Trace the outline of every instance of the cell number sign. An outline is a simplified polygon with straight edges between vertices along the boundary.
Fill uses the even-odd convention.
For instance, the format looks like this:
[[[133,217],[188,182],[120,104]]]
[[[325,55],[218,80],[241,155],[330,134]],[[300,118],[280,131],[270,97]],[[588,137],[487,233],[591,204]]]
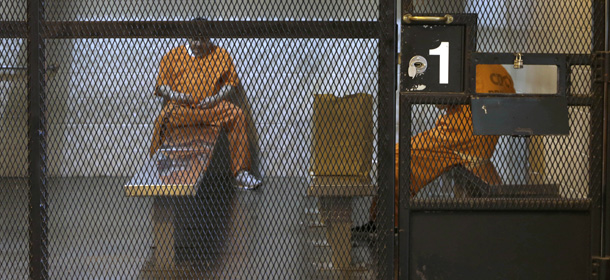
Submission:
[[[451,93],[463,93],[467,87],[467,78],[469,64],[466,60],[467,56],[467,50],[471,49],[475,41],[470,41],[468,25],[456,23],[448,24],[423,24],[413,23],[407,24],[403,23],[402,28],[401,57],[401,92]]]

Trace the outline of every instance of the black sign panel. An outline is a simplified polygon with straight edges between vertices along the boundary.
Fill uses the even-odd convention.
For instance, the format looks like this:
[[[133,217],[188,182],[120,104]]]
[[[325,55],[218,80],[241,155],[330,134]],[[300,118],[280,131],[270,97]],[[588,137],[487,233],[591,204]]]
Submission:
[[[464,92],[464,47],[465,26],[461,25],[404,25],[403,30],[403,41],[401,59],[401,69],[402,91],[425,92]]]
[[[568,108],[566,96],[568,75],[569,77],[567,58],[565,54],[521,54],[525,59],[525,67],[532,65],[538,66],[551,65],[556,66],[557,73],[555,78],[557,82],[556,94],[536,94],[532,92],[520,91],[516,94],[478,94],[471,96],[471,104],[473,131],[475,135],[514,135],[518,136],[539,135],[567,135],[569,131],[569,121]],[[475,64],[472,65],[476,69],[478,65],[492,64],[510,64],[515,60],[515,55],[511,53],[477,53],[473,55]],[[513,78],[514,85],[522,84],[526,81]],[[471,85],[473,93],[475,90],[475,82]],[[544,82],[537,79],[535,83]]]
[[[474,135],[481,135],[565,135],[569,133],[568,115],[568,111],[566,98],[562,96],[526,97],[509,96],[499,97],[477,97],[473,96],[471,99],[471,105]]]

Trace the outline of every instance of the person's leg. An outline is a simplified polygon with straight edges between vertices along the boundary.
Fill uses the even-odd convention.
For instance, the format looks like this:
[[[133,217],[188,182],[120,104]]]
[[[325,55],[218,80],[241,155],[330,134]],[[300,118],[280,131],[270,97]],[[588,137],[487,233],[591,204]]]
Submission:
[[[486,160],[483,164],[477,165],[471,168],[471,171],[485,182],[490,185],[498,185],[502,183],[502,180],[492,162],[488,160]]]
[[[219,117],[217,122],[227,130],[230,145],[232,164],[232,171],[235,178],[235,182],[238,187],[249,190],[258,188],[263,183],[250,173],[250,157],[246,118],[244,113],[240,108],[229,102],[224,101],[215,107]]]
[[[227,132],[229,142],[231,157],[231,172],[235,177],[238,184],[247,189],[253,189],[260,186],[261,182],[248,172],[250,168],[250,156],[248,142],[248,138],[246,130],[247,126],[245,116],[240,108],[227,101],[221,101],[218,105],[207,109],[195,109],[188,107],[182,107],[180,111],[176,116],[173,121],[175,125],[213,125],[223,127]]]
[[[215,121],[216,124],[221,126],[226,129],[229,141],[232,163],[231,169],[234,176],[236,176],[239,171],[250,169],[249,160],[248,137],[246,131],[247,123],[246,125],[245,117],[241,109],[229,102],[223,101],[213,108],[216,112],[217,117]]]
[[[411,160],[411,177],[410,175],[411,186],[410,197],[416,195],[422,188],[455,165],[462,163],[461,158],[449,150],[443,148],[431,149],[419,149],[419,143],[426,143],[428,147],[440,147],[443,145],[434,145],[434,142],[438,142],[436,137],[432,137],[427,133],[422,133],[412,139]],[[399,192],[399,144],[395,145],[395,170],[394,189],[395,193],[394,200],[394,216],[398,217],[400,201],[401,196]],[[377,216],[377,210],[378,198],[376,195],[373,199],[369,212],[370,221],[366,224],[352,229],[355,231],[367,231],[374,230]],[[398,220],[395,220],[393,224],[398,225]]]

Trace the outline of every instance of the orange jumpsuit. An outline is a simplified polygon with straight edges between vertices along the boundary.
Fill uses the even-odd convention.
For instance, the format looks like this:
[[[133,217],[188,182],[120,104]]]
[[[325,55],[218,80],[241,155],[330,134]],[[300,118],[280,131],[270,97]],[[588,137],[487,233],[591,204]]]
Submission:
[[[220,47],[215,46],[210,53],[202,57],[191,56],[184,45],[171,50],[161,60],[156,86],[167,85],[175,91],[190,95],[196,100],[195,104],[207,97],[217,94],[222,87],[226,85],[238,86],[239,82],[232,60],[227,51]],[[247,127],[245,116],[241,109],[228,101],[223,100],[213,107],[205,109],[199,108],[195,105],[181,104],[174,101],[169,101],[162,110],[155,123],[150,152],[151,156],[155,153],[164,142],[167,132],[171,133],[174,128],[188,126],[198,126],[211,125],[223,127],[228,133],[232,161],[231,168],[234,175],[241,170],[248,170],[250,154],[248,150]],[[196,137],[196,135],[182,135],[179,137]]]
[[[489,160],[493,155],[499,136],[481,136],[473,134],[470,106],[461,105],[448,107],[446,114],[439,117],[436,122],[436,126],[432,129],[418,134],[411,139],[411,194],[414,195],[422,188],[455,165],[463,165],[489,184],[496,184],[501,182],[500,178]],[[398,143],[395,151],[398,155]]]
[[[448,107],[445,114],[439,117],[434,128],[415,135],[411,140],[411,195],[415,195],[420,189],[453,166],[461,164],[489,184],[499,184],[501,180],[495,169],[489,160],[493,155],[499,136],[479,135],[473,135],[472,117],[469,105],[454,105]],[[513,81],[507,71],[500,65],[477,65],[476,93],[514,93]],[[395,187],[398,188],[398,163],[396,169]],[[396,157],[398,160],[398,143],[396,149]]]
[[[486,182],[492,185],[501,183],[501,179],[493,165],[489,160],[493,155],[499,136],[481,135],[473,135],[471,110],[469,105],[451,105],[446,108],[446,113],[440,116],[433,128],[413,136],[410,141],[411,145],[411,156],[410,195],[413,196],[425,186],[456,165],[462,165]],[[476,86],[476,93],[514,93],[513,81],[507,71],[500,65],[477,65]],[[399,194],[399,144],[395,145],[395,193]],[[370,212],[371,220],[375,220],[377,206],[373,205]],[[399,195],[395,195],[395,214],[398,214]]]

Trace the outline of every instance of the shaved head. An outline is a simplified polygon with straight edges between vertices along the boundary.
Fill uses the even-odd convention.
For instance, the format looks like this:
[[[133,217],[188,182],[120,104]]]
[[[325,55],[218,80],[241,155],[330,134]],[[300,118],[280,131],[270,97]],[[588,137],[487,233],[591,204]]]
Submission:
[[[189,47],[191,51],[196,57],[200,57],[204,56],[208,54],[212,51],[215,46],[211,41],[209,37],[204,36],[200,30],[195,30],[194,35],[188,39]],[[203,22],[208,21],[206,18],[201,17],[197,17],[190,20],[194,22],[203,21]]]

